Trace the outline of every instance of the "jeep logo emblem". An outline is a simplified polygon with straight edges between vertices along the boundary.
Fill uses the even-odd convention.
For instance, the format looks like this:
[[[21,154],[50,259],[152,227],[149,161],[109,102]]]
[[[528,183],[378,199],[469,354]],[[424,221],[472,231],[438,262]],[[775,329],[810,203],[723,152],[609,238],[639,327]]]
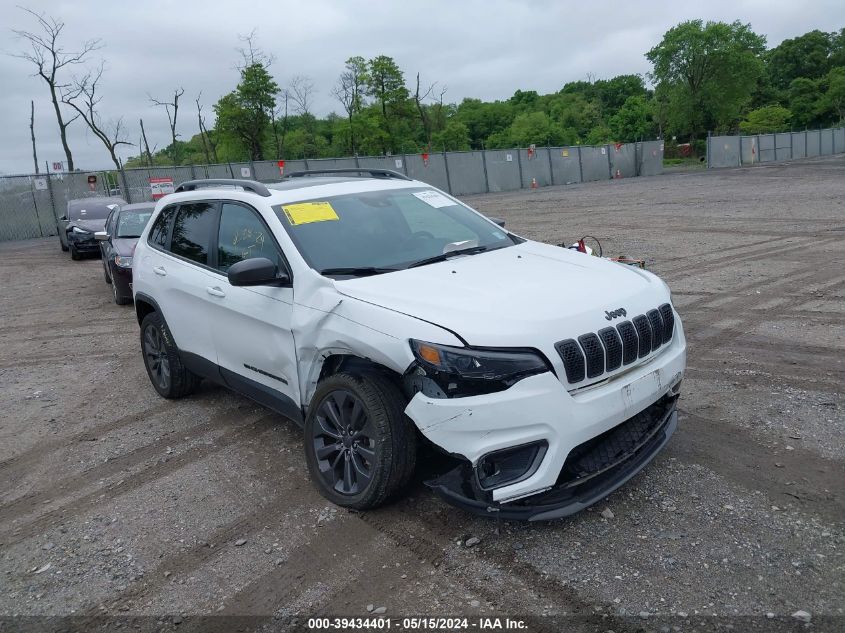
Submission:
[[[624,308],[620,308],[612,311],[605,311],[605,318],[609,321],[615,318],[622,316],[626,316],[628,314]]]

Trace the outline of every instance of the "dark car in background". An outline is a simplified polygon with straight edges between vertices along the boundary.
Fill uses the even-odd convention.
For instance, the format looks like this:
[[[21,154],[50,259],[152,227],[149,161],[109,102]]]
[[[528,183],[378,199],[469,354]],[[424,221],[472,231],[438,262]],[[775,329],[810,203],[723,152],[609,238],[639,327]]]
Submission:
[[[124,306],[132,301],[132,259],[137,241],[151,216],[155,205],[154,201],[120,206],[112,210],[106,221],[104,230],[95,233],[95,238],[99,243],[101,251],[106,283],[111,284],[115,303]]]
[[[100,249],[98,242],[93,238],[95,233],[104,229],[106,219],[113,210],[127,204],[125,200],[119,197],[93,197],[68,200],[66,214],[60,218],[59,237],[62,250],[66,251],[70,250],[72,260],[80,260],[84,254],[99,253]]]

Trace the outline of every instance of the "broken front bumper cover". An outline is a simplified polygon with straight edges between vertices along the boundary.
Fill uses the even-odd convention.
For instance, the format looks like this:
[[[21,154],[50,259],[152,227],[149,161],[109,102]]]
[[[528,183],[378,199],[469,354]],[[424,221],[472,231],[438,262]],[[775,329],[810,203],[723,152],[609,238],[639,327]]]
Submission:
[[[426,483],[446,501],[475,514],[510,520],[540,521],[560,518],[572,515],[597,502],[621,486],[638,473],[660,452],[677,428],[676,396],[667,395],[641,412],[602,434],[574,448],[568,456],[555,485],[548,490],[508,503],[494,503],[490,494],[479,487],[472,466],[467,462]]]

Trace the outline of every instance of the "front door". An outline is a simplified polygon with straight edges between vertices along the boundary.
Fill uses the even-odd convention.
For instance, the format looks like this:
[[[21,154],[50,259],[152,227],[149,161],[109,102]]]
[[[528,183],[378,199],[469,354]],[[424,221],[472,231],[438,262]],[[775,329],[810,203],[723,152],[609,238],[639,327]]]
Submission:
[[[300,413],[296,358],[291,323],[293,308],[293,287],[272,286],[235,287],[229,284],[226,274],[230,266],[245,259],[264,257],[276,263],[280,270],[287,269],[281,250],[265,222],[254,209],[242,203],[222,201],[215,257],[217,274],[209,289],[212,307],[209,313],[221,373],[231,386],[281,413],[298,420]]]

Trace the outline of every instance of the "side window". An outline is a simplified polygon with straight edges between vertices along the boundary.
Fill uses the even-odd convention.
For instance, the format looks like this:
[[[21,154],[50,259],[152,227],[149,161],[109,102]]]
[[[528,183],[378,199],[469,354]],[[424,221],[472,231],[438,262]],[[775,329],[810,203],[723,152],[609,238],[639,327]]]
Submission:
[[[167,241],[170,222],[176,209],[174,205],[162,210],[151,229],[148,236],[148,242],[152,245],[165,250],[167,249]]]
[[[175,218],[171,236],[170,251],[174,254],[204,265],[208,265],[209,259],[208,250],[215,224],[215,205],[210,202],[196,202],[180,206]]]
[[[270,232],[255,211],[243,205],[224,202],[222,206],[217,246],[218,252],[218,269],[222,272],[227,272],[230,266],[242,260],[259,257],[264,257],[271,260],[282,270],[283,260]]]

